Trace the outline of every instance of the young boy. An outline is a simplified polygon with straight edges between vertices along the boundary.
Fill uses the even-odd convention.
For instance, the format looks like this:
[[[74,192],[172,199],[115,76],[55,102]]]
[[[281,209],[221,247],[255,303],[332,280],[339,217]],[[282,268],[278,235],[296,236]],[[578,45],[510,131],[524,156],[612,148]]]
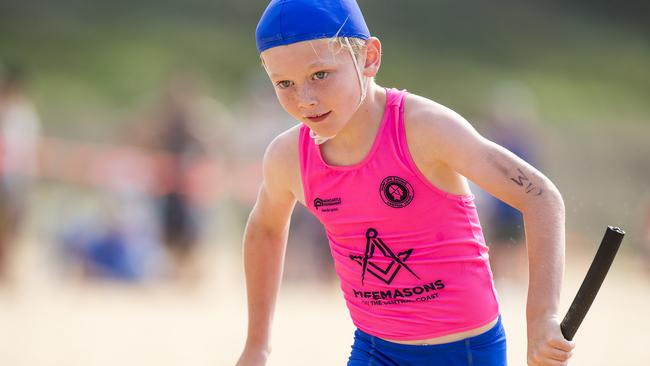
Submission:
[[[273,139],[264,156],[264,179],[245,232],[244,253],[249,312],[248,338],[238,366],[265,365],[270,351],[270,329],[280,281],[290,215],[296,201],[306,206],[324,225],[347,306],[357,330],[348,365],[506,365],[505,338],[485,244],[466,177],[524,214],[530,265],[530,280],[527,309],[529,365],[566,365],[574,345],[563,338],[559,326],[558,304],[564,261],[564,205],[558,190],[545,176],[507,150],[483,138],[460,115],[432,101],[400,90],[382,88],[373,81],[381,65],[381,42],[371,36],[356,1],[273,0],[263,14],[257,29],[257,44],[264,67],[275,88],[279,102],[290,115],[301,123]],[[312,365],[314,360],[297,360],[297,364]]]

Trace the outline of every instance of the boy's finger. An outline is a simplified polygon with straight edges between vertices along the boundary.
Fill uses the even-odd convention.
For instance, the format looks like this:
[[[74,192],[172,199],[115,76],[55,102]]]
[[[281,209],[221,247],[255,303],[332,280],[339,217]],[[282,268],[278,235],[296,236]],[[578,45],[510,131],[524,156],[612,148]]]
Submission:
[[[572,357],[573,353],[572,351],[563,351],[555,348],[551,348],[545,351],[544,355],[548,358],[559,361],[566,361]]]
[[[552,347],[560,350],[568,352],[573,350],[575,347],[575,342],[562,339],[551,339],[548,344]]]

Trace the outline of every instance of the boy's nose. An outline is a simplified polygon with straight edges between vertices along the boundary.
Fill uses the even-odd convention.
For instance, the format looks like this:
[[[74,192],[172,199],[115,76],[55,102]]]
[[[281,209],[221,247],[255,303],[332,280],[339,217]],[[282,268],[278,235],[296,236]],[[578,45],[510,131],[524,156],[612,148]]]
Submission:
[[[319,103],[318,102],[315,96],[311,93],[301,93],[299,96],[299,100],[298,100],[300,109],[301,108],[309,108],[317,105]]]

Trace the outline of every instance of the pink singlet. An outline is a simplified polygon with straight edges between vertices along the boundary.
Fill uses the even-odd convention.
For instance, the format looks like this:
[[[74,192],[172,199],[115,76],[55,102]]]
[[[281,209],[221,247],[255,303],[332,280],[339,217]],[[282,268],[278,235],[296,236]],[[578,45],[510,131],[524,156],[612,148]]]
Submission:
[[[387,89],[386,109],[372,148],[363,161],[351,166],[331,166],[324,161],[319,148],[309,137],[309,129],[303,125],[300,132],[300,160],[302,181],[307,207],[321,222],[326,230],[340,283],[353,322],[362,331],[381,338],[399,340],[415,340],[432,338],[473,329],[487,324],[498,316],[499,308],[488,260],[488,254],[472,195],[460,196],[447,193],[431,184],[415,165],[407,146],[403,117],[403,107],[406,91]]]

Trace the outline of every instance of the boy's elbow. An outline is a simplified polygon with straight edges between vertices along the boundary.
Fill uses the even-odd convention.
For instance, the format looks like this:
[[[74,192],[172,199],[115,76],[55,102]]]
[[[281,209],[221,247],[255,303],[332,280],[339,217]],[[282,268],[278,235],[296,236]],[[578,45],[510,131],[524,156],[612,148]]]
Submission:
[[[244,235],[245,241],[260,242],[276,242],[284,240],[288,236],[289,222],[288,217],[286,220],[274,221],[269,221],[270,214],[263,212],[256,206],[251,213],[247,222]]]
[[[564,216],[565,212],[565,206],[563,198],[560,192],[552,182],[548,181],[548,183],[536,193],[528,195],[525,200],[522,211],[524,213],[532,211],[548,210]]]

